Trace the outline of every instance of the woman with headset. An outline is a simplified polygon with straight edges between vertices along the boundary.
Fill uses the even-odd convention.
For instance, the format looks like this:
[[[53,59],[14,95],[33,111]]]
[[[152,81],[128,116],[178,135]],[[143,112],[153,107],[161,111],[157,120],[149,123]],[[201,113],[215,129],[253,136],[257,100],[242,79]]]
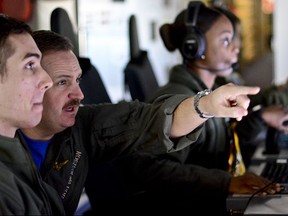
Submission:
[[[204,130],[201,134],[196,144],[182,150],[178,153],[173,153],[159,156],[163,162],[170,163],[170,168],[159,167],[159,172],[168,173],[169,169],[177,167],[179,174],[182,170],[183,179],[175,181],[176,177],[171,177],[169,180],[161,182],[162,191],[149,188],[146,195],[148,197],[157,197],[160,199],[171,196],[179,196],[179,201],[176,205],[181,209],[186,209],[186,212],[190,208],[209,215],[223,215],[228,214],[226,211],[226,199],[229,193],[254,193],[251,191],[247,190],[245,183],[251,181],[250,177],[251,173],[245,172],[245,165],[240,151],[236,152],[235,142],[231,128],[229,119],[220,119],[209,116],[199,110],[199,115],[205,118],[209,118],[205,124]],[[170,51],[179,50],[184,62],[171,68],[169,79],[168,83],[160,88],[154,95],[151,101],[159,95],[168,94],[184,94],[195,95],[202,90],[202,97],[217,86],[215,81],[218,76],[229,76],[233,71],[233,67],[238,61],[238,56],[241,49],[233,43],[234,30],[232,25],[228,18],[222,13],[207,6],[203,2],[193,1],[189,3],[188,8],[179,13],[173,24],[165,24],[161,26],[160,31],[161,36],[166,48]],[[182,165],[173,165],[172,162],[177,162]],[[145,170],[152,170],[151,166]],[[174,187],[174,190],[168,189]]]
[[[224,77],[230,75],[233,71],[233,67],[238,61],[238,55],[241,48],[233,43],[234,30],[232,25],[228,18],[220,12],[204,5],[203,2],[191,1],[187,9],[178,14],[173,24],[164,24],[160,29],[160,33],[166,48],[170,51],[179,50],[183,58],[183,63],[175,66],[171,69],[168,83],[159,89],[154,95],[151,101],[158,96],[169,93],[176,94],[186,94],[195,95],[199,92],[203,91],[205,96],[205,91],[211,90],[215,89],[217,85],[215,81],[218,76]],[[228,160],[229,160],[231,140],[233,141],[233,135],[230,129],[230,122],[226,119],[211,118],[210,116],[202,115],[203,118],[210,118],[206,123],[205,126],[205,132],[201,134],[199,141],[187,155],[186,162],[200,165],[209,168],[214,168],[228,171],[230,165],[231,172],[240,172],[235,169],[235,162],[229,165]],[[180,154],[174,154],[178,157]]]
[[[241,46],[240,31],[240,20],[232,13],[227,10],[219,8],[205,6],[203,2],[194,1],[189,4],[187,9],[178,14],[173,24],[164,24],[160,29],[160,33],[165,46],[170,51],[179,50],[183,58],[183,63],[175,66],[171,69],[168,83],[160,88],[154,95],[151,101],[158,96],[165,94],[189,94],[194,95],[201,91],[212,90],[219,87],[218,78],[226,78],[231,76],[238,61]],[[234,119],[221,119],[211,118],[205,124],[205,132],[201,134],[200,140],[190,152],[184,160],[210,168],[215,168],[229,171],[235,175],[241,175],[245,173],[246,167],[250,161],[248,157],[243,160],[240,147],[234,147],[235,143],[235,137],[242,144],[256,143],[263,130],[265,123],[274,127],[280,130],[288,130],[288,127],[282,124],[288,117],[286,110],[273,105],[273,99],[284,105],[288,105],[287,93],[275,93],[273,87],[251,101],[251,107],[254,108],[249,115],[236,125]],[[236,154],[235,160],[231,160],[231,150]],[[232,80],[239,84],[244,84],[242,79]],[[259,110],[259,104],[266,107]],[[202,116],[206,118],[210,116]]]

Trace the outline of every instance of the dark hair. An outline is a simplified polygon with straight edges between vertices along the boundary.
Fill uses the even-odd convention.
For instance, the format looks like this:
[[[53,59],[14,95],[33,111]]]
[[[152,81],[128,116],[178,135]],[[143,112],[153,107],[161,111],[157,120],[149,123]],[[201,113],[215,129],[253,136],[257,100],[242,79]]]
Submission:
[[[33,32],[32,35],[39,49],[42,53],[46,53],[52,51],[66,51],[73,50],[73,46],[70,40],[70,39],[52,31],[48,30],[39,30]]]
[[[12,34],[22,34],[27,33],[31,35],[32,31],[29,25],[28,25],[24,22],[8,16],[4,14],[0,14],[0,76],[2,77],[5,75],[6,71],[6,62],[9,57],[14,53],[15,49],[13,48],[13,44],[11,44],[8,40],[7,42],[8,37]]]
[[[170,51],[174,51],[178,48],[180,52],[181,51],[181,47],[184,40],[189,32],[188,31],[185,23],[186,21],[186,17],[187,9],[185,9],[178,14],[173,24],[165,24],[160,27],[160,34],[166,48]],[[213,9],[204,5],[199,8],[199,10],[197,20],[195,24],[196,28],[203,34],[205,34],[222,15],[220,12]]]

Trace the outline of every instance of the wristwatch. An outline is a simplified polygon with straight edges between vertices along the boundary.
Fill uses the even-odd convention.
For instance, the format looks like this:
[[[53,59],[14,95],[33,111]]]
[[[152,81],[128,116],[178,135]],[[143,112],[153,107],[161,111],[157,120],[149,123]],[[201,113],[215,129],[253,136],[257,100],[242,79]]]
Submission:
[[[206,96],[212,92],[212,90],[210,89],[206,89],[204,90],[199,92],[195,95],[194,100],[194,108],[197,113],[198,113],[201,118],[210,118],[214,117],[214,116],[208,113],[202,113],[204,112],[200,111],[199,106],[199,101],[202,97]]]

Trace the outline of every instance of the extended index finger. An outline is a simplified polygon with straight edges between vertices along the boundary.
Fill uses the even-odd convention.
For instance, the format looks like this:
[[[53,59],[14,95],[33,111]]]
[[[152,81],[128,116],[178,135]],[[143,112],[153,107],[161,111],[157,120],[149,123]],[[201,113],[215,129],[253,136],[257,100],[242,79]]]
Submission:
[[[260,91],[260,87],[258,86],[239,86],[231,84],[232,85],[228,84],[231,91],[229,92],[237,93],[239,95],[255,95],[259,93]]]

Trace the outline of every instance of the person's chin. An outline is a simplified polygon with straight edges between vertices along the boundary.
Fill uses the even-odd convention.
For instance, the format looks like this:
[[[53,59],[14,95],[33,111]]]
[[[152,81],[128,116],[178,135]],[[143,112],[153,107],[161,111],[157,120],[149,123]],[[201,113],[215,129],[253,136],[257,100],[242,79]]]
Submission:
[[[75,118],[69,118],[63,121],[65,126],[66,127],[70,127],[74,125],[75,123]]]
[[[25,126],[23,124],[22,128],[32,128],[36,126],[40,123],[42,116],[42,112],[38,112],[38,113],[31,115],[29,119],[26,121]],[[28,116],[27,114],[26,116]],[[23,122],[25,122],[24,120]]]
[[[231,75],[232,71],[233,73],[233,68],[231,67],[229,68],[228,68],[225,70],[218,73],[217,74],[217,75],[222,77],[226,77],[230,75]]]

